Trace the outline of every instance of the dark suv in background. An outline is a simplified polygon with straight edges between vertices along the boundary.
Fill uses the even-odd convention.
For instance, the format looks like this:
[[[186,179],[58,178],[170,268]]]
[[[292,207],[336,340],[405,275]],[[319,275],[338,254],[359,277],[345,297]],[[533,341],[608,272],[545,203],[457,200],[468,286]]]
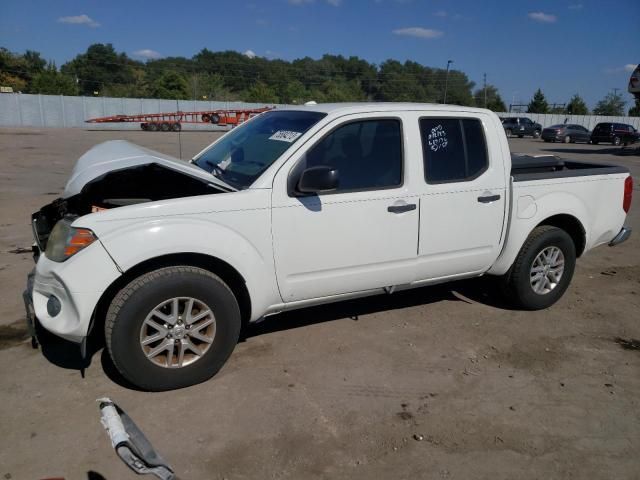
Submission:
[[[526,117],[510,117],[502,119],[502,122],[505,132],[508,137],[515,136],[521,138],[525,136],[531,136],[535,138],[539,138],[542,131],[542,126],[538,123],[533,122],[532,120]]]
[[[617,146],[621,144],[626,145],[636,142],[640,138],[640,134],[632,125],[617,123],[606,122],[604,123],[598,123],[593,130],[591,136],[591,140],[592,144],[605,143],[611,143]]]

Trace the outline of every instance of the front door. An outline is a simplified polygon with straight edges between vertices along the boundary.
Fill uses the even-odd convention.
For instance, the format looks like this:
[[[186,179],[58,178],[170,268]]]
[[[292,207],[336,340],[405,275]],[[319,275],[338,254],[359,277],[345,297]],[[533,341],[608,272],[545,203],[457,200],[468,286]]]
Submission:
[[[401,118],[359,117],[356,119],[343,119],[327,126],[313,145],[292,157],[276,176],[273,187],[272,220],[273,245],[278,284],[284,302],[291,302],[408,283],[413,280],[418,238],[418,197],[404,185],[404,141]],[[329,166],[338,170],[339,184],[337,190],[324,194],[301,196],[295,192],[297,177],[306,168],[320,165]]]

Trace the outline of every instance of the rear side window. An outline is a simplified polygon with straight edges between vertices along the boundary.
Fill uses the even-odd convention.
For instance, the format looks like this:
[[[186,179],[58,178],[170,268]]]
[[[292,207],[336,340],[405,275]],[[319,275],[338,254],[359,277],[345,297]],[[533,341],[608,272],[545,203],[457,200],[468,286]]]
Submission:
[[[429,118],[422,118],[420,122],[420,127],[423,151],[423,157],[426,182],[432,184],[452,182],[469,181],[477,177],[488,168],[488,159],[486,142],[481,122],[477,119]]]

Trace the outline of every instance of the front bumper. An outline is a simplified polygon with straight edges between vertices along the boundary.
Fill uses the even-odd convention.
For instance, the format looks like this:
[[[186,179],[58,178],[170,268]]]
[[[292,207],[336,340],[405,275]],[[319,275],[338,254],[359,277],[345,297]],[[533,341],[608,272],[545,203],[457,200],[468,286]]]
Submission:
[[[58,336],[80,344],[87,335],[95,308],[102,294],[121,273],[100,242],[98,241],[65,262],[53,262],[44,255],[40,255],[32,278],[27,281],[27,289],[23,295],[27,312],[27,319],[33,334],[36,320],[47,330]],[[47,304],[53,296],[59,304],[59,311],[55,312]]]
[[[631,236],[632,230],[630,227],[623,226],[618,234],[610,241],[608,245],[612,247],[620,244],[626,241]]]

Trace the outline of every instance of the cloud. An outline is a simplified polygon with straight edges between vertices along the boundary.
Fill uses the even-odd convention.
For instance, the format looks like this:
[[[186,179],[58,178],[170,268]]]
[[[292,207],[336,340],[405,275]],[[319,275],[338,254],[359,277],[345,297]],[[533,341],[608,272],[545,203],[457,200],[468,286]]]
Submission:
[[[447,12],[443,10],[438,10],[440,11],[436,11],[433,15],[437,17],[441,17],[443,18],[448,16],[448,14]]]
[[[623,72],[628,73],[629,73],[633,72],[638,65],[639,64],[626,64],[626,65],[619,67],[614,67],[606,68],[605,67],[604,72],[608,74],[618,74]]]
[[[529,18],[537,22],[544,23],[555,23],[557,20],[557,16],[555,15],[542,12],[531,12],[527,14]]]
[[[299,6],[315,3],[315,0],[287,0],[287,1],[290,5]],[[327,4],[335,7],[339,7],[342,3],[343,0],[324,0]]]
[[[86,25],[93,28],[96,28],[100,26],[100,24],[92,19],[86,14],[80,14],[82,15],[61,17],[56,20],[60,23],[73,24],[82,25]]]
[[[404,28],[396,29],[392,31],[395,35],[417,37],[417,38],[430,39],[438,38],[442,36],[443,32],[438,30],[422,28],[423,27],[408,27]]]
[[[572,4],[568,6],[568,9],[573,10],[580,10],[582,9],[584,5],[580,3],[578,4]]]
[[[244,52],[242,54],[251,59],[255,58],[257,55],[255,52],[249,49]]]
[[[156,59],[161,57],[160,53],[154,50],[150,49],[141,49],[133,52],[133,55],[139,57],[147,59]]]

